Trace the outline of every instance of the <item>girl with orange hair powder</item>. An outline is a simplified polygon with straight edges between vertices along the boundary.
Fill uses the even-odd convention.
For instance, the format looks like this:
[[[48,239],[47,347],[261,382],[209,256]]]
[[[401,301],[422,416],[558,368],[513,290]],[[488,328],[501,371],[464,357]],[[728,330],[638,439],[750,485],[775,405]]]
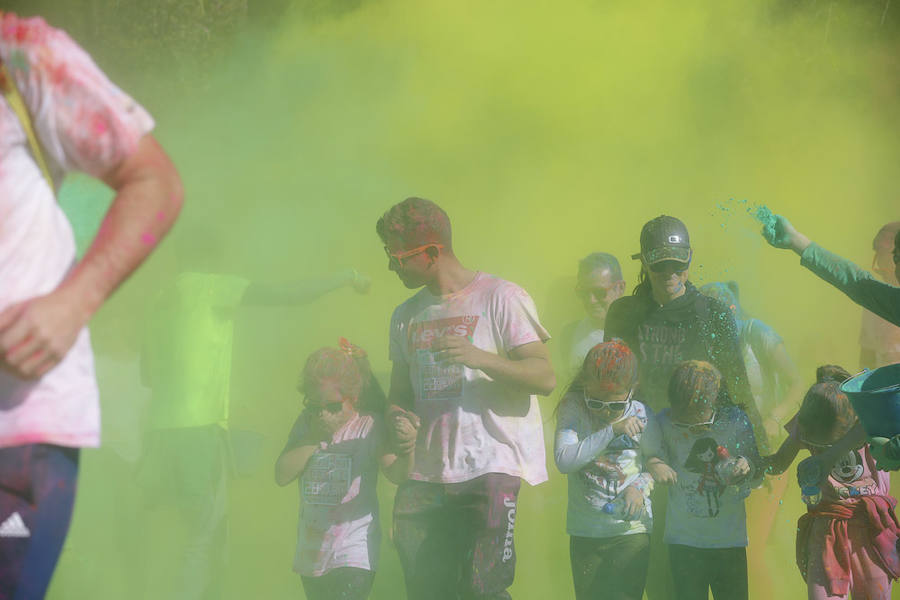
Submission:
[[[342,339],[339,348],[321,348],[308,357],[299,388],[305,398],[305,406],[293,425],[288,441],[275,466],[276,483],[283,486],[298,478],[302,503],[294,568],[301,576],[306,597],[312,600],[363,600],[369,596],[378,559],[380,538],[376,485],[379,463],[390,480],[397,483],[406,479],[412,455],[396,456],[387,450],[385,430],[381,415],[385,400],[383,392],[372,374],[364,351]]]
[[[576,599],[595,599],[640,600],[643,594],[649,560],[649,533],[652,520],[649,497],[652,479],[644,470],[639,449],[641,435],[648,418],[645,405],[632,397],[637,379],[637,358],[620,339],[595,345],[588,353],[577,376],[558,406],[554,454],[557,466],[561,472],[568,475],[568,498],[567,531],[570,536],[570,554]]]

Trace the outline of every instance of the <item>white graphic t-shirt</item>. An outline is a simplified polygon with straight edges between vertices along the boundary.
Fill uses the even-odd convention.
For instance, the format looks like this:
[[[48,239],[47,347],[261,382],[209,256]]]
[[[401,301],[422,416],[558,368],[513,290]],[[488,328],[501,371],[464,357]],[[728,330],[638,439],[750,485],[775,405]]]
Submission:
[[[431,349],[435,340],[448,335],[467,336],[478,349],[506,357],[513,348],[550,338],[540,323],[533,300],[521,287],[491,275],[479,273],[470,284],[459,292],[438,298],[424,288],[397,308],[392,316],[390,336],[390,358],[407,364],[415,396],[415,411],[421,420],[415,451],[415,463],[410,477],[416,480],[447,483],[467,481],[487,473],[503,473],[519,477],[533,485],[547,480],[543,434],[539,406],[535,396],[493,380],[483,372],[462,366],[438,363]]]
[[[376,491],[379,451],[383,438],[381,419],[369,414],[358,414],[335,433],[330,443],[326,444],[311,457],[299,481],[301,503],[294,571],[305,576],[320,576],[333,569],[344,567],[352,567],[374,571],[377,566],[380,542],[380,532]],[[305,422],[302,414],[291,432],[287,447],[291,447],[304,436]]]
[[[21,19],[9,13],[0,17],[0,59],[6,66],[29,111],[56,184],[70,171],[81,171],[98,178],[110,172],[136,149],[140,139],[153,128],[153,120],[143,109],[107,79],[87,54],[63,32],[49,26],[40,18]],[[0,96],[0,291],[0,308],[55,290],[74,264],[76,248],[71,226],[56,201],[54,192],[32,155],[21,122],[4,97]],[[0,447],[42,442],[70,446],[98,446],[100,436],[99,403],[88,331],[84,328],[64,360],[38,381],[25,381],[0,372]]]
[[[753,431],[746,413],[734,405],[718,409],[713,425],[707,429],[693,432],[673,424],[669,417],[669,409],[664,409],[649,421],[642,438],[642,449],[646,458],[657,456],[677,472],[677,481],[669,490],[664,539],[666,543],[684,545],[700,548],[727,548],[748,546],[744,500],[762,479],[763,471]],[[746,458],[751,470],[747,477],[735,477],[731,469],[740,456]]]
[[[652,525],[652,512],[649,495],[652,488],[652,478],[643,469],[643,459],[640,448],[641,433],[633,438],[624,434],[615,435],[610,425],[596,430],[582,392],[570,392],[560,406],[557,422],[555,445],[555,460],[560,471],[567,474],[568,486],[567,534],[575,536],[599,538],[649,532]],[[628,521],[602,511],[607,503],[624,502],[623,492],[630,485],[644,494],[644,510],[638,519]],[[647,408],[640,401],[631,401],[621,418],[637,417],[646,427],[648,416]]]

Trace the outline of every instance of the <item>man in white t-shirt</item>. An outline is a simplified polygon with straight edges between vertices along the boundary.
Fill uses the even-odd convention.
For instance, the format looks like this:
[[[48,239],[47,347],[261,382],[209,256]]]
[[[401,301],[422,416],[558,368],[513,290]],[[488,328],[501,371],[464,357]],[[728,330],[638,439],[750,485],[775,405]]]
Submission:
[[[403,565],[408,599],[465,598],[510,598],[507,588],[513,583],[515,559],[513,535],[520,480],[536,485],[547,479],[542,423],[536,394],[549,395],[557,384],[544,342],[550,337],[540,323],[531,297],[517,285],[487,274],[466,269],[453,254],[450,222],[444,210],[428,200],[410,197],[387,211],[377,225],[391,268],[408,289],[421,289],[393,312],[390,329],[390,357],[393,363],[389,401],[392,407],[395,450],[401,454],[414,446],[414,458],[409,480],[398,489],[394,510],[394,539]],[[404,418],[420,421],[415,440],[407,436]]]
[[[49,26],[40,18],[25,19],[0,12],[0,89],[0,260],[0,450],[0,597],[43,598],[65,538],[74,500],[79,448],[99,445],[100,427],[98,396],[91,349],[86,324],[115,289],[146,258],[173,223],[181,207],[183,191],[177,172],[150,132],[155,124],[146,111],[108,80],[87,54],[63,32]],[[75,261],[75,241],[71,226],[56,201],[54,188],[70,171],[81,171],[102,180],[117,194],[94,241],[81,261]]]

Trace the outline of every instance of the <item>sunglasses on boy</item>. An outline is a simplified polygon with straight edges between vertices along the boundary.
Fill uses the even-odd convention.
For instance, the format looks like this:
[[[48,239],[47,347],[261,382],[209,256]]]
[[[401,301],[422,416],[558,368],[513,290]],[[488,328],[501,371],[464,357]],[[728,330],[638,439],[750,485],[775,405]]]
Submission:
[[[439,249],[443,249],[444,245],[437,243],[430,243],[409,250],[392,253],[387,246],[384,246],[385,253],[389,260],[389,266],[396,269],[402,268],[404,260],[421,253],[433,247]]]
[[[588,396],[586,391],[584,391],[584,399],[587,407],[592,410],[606,410],[612,412],[618,412],[626,409],[630,402],[634,391],[631,389],[625,399],[621,401],[604,401]]]
[[[707,431],[715,422],[717,414],[717,410],[713,410],[712,414],[707,421],[696,423],[684,423],[675,421],[671,421],[672,425],[680,429],[687,430],[689,433],[694,434],[701,433]]]

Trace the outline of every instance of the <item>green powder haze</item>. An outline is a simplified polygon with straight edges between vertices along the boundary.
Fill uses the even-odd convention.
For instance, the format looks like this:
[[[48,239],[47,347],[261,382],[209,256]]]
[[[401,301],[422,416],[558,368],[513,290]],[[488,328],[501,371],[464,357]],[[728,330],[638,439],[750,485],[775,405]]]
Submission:
[[[900,158],[897,20],[882,3],[684,2],[428,2],[383,0],[357,3],[312,2],[237,34],[225,53],[187,87],[175,79],[184,72],[159,68],[116,75],[117,82],[140,98],[159,121],[156,132],[181,169],[188,190],[184,215],[173,236],[95,319],[96,353],[136,358],[141,321],[157,288],[175,272],[177,243],[208,261],[209,255],[247,278],[270,281],[312,278],[352,266],[374,277],[367,297],[345,289],[297,309],[244,309],[236,317],[231,426],[265,434],[261,466],[255,476],[230,482],[228,597],[303,598],[298,577],[291,571],[299,506],[295,487],[277,488],[270,472],[301,402],[294,386],[307,354],[344,336],[367,349],[383,383],[388,383],[387,332],[391,311],[410,294],[389,271],[373,226],[385,208],[411,194],[433,199],[446,209],[453,223],[455,250],[464,264],[517,282],[530,292],[551,335],[582,314],[572,291],[578,258],[597,250],[618,256],[631,290],[636,281],[640,225],[662,212],[680,217],[690,230],[695,255],[690,278],[697,284],[731,278],[741,283],[743,307],[778,330],[810,384],[817,364],[839,363],[853,372],[858,360],[859,308],[801,268],[795,254],[768,248],[757,231],[762,226],[743,210],[718,210],[730,197],[766,206],[830,249],[868,266],[871,239],[883,223],[897,219],[896,166]],[[148,596],[173,575],[168,539],[181,535],[176,514],[164,510],[133,522],[150,558],[123,555],[110,539],[110,499],[124,494],[126,503],[142,501],[129,476],[108,468],[100,452],[85,451],[73,529],[49,598],[138,598],[136,579],[121,565],[139,559],[152,567]],[[557,394],[542,400],[551,482],[522,490],[516,525],[517,574],[511,595],[524,600],[571,597],[564,478],[552,467],[552,410],[570,376],[560,367]],[[769,591],[750,573],[751,597],[796,598],[806,589],[792,559],[796,522],[803,509],[796,483],[790,483],[766,556],[778,584]],[[394,486],[382,480],[380,493],[384,538],[373,598],[402,598],[402,576],[388,536]],[[78,179],[62,196],[81,233],[90,230],[104,203],[104,194]],[[104,410],[114,414],[117,394],[139,393],[137,383],[123,376],[108,382],[101,376]],[[96,54],[101,67],[115,58]]]

